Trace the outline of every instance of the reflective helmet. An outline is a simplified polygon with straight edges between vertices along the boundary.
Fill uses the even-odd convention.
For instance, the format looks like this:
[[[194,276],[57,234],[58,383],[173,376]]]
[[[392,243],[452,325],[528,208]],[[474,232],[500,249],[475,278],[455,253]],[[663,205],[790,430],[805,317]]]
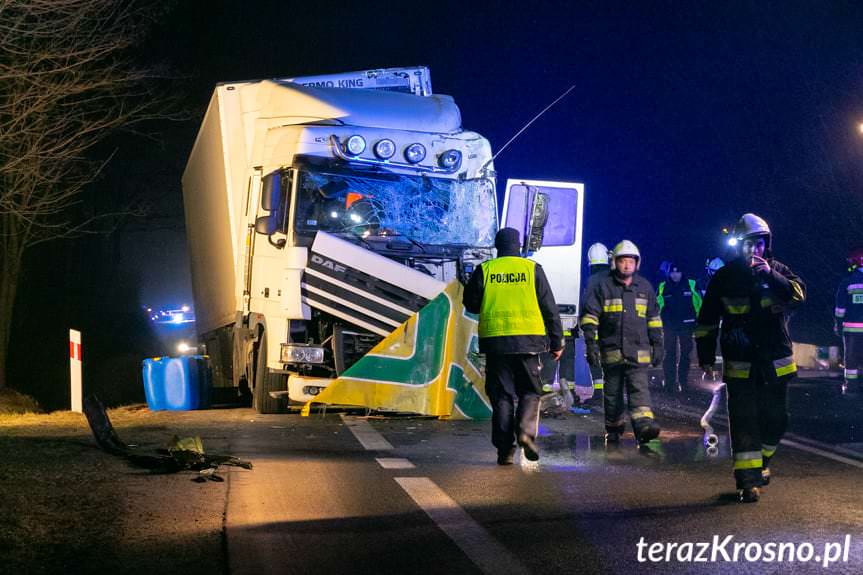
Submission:
[[[863,248],[857,248],[850,251],[847,258],[849,265],[852,269],[863,268]]]
[[[771,232],[767,223],[763,218],[751,213],[745,213],[736,223],[732,232],[733,236],[738,242],[748,238],[764,236],[769,248]]]
[[[590,266],[601,265],[609,265],[610,261],[610,254],[608,249],[604,244],[596,242],[590,246],[587,253],[588,257],[588,262]]]
[[[720,257],[714,257],[706,259],[705,267],[706,273],[710,276],[714,275],[720,268],[724,267],[725,263]]]
[[[636,258],[636,270],[640,265],[640,253],[638,247],[632,242],[628,240],[621,240],[615,247],[612,252],[612,255],[615,260],[620,257],[629,256]]]

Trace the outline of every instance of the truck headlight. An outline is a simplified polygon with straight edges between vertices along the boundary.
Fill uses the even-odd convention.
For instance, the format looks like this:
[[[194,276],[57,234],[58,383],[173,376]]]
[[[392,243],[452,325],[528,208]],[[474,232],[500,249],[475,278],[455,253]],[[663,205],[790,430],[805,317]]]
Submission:
[[[281,344],[280,362],[285,363],[314,363],[319,364],[324,362],[324,349],[320,347],[311,346],[299,344]]]
[[[416,164],[420,162],[425,158],[426,154],[425,148],[422,144],[418,143],[413,143],[406,148],[404,154],[405,158],[408,162],[412,164]]]
[[[455,169],[461,164],[462,154],[459,150],[450,149],[439,155],[438,161],[440,166],[446,169]]]
[[[395,143],[389,139],[382,139],[375,144],[373,149],[375,154],[378,158],[385,160],[391,158],[395,154],[396,148]]]
[[[357,156],[361,154],[366,148],[366,143],[363,137],[359,135],[352,135],[346,140],[345,147],[347,152],[352,155]]]

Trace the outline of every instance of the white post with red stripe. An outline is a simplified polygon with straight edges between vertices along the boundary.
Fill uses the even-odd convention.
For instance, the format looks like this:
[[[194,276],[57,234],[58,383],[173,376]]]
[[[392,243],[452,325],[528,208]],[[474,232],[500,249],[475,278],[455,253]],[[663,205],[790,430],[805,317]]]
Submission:
[[[81,334],[79,331],[70,329],[69,334],[70,375],[71,389],[71,411],[82,413],[83,409],[82,398],[82,367],[81,344]]]

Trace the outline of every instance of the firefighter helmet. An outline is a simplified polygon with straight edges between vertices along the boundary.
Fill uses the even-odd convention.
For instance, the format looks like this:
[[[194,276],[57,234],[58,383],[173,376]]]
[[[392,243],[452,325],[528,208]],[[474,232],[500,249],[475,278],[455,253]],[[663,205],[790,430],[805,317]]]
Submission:
[[[715,274],[720,268],[724,267],[725,263],[720,257],[714,257],[712,258],[708,258],[705,264],[705,269],[708,275],[711,276]]]
[[[628,240],[622,240],[617,244],[612,252],[612,255],[615,260],[620,257],[628,256],[636,258],[636,270],[640,265],[640,253],[638,247],[632,242]]]
[[[607,247],[604,244],[596,242],[590,246],[587,253],[588,257],[588,262],[590,266],[601,265],[609,265],[610,253]]]
[[[851,250],[848,255],[847,260],[851,268],[855,269],[859,268],[863,268],[863,247]]]
[[[769,247],[769,239],[771,235],[770,229],[767,223],[763,218],[751,213],[745,213],[738,221],[735,225],[733,231],[733,237],[739,241],[749,238],[764,236]]]

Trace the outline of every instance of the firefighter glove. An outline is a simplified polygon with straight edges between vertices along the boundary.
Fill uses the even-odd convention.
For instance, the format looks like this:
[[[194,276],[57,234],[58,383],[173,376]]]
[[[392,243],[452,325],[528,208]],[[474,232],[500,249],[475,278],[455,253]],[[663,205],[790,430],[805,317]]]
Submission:
[[[660,345],[654,345],[651,349],[651,366],[655,367],[659,366],[662,362],[664,357],[664,348]]]
[[[588,364],[593,367],[601,367],[601,355],[600,351],[597,346],[593,346],[588,346],[586,352],[586,356]]]

